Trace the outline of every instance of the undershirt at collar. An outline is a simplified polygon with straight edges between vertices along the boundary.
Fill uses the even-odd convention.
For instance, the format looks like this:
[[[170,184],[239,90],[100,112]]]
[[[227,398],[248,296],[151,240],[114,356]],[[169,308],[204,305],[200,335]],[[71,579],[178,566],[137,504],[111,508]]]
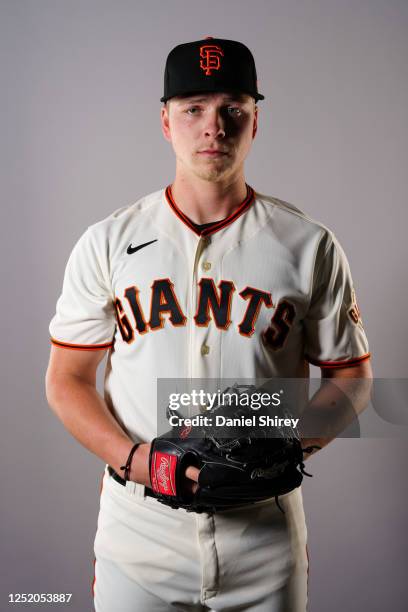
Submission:
[[[188,218],[190,222],[194,227],[197,232],[197,233],[201,233],[205,230],[219,223],[225,219],[223,219],[212,222],[202,224],[198,224],[194,222],[188,217]]]

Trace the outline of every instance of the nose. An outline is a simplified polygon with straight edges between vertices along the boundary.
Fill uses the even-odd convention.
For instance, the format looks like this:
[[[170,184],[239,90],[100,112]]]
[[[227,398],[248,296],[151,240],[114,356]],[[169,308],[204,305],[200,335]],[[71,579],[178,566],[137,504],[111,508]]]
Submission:
[[[220,109],[212,109],[207,112],[205,127],[205,136],[212,138],[221,138],[225,137],[225,120],[222,115]]]

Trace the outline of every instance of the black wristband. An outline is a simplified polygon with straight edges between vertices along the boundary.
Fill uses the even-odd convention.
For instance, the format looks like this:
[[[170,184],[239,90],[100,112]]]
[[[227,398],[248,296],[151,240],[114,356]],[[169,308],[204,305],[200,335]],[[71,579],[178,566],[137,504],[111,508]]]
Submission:
[[[124,480],[129,482],[130,478],[130,473],[133,456],[135,452],[140,445],[142,443],[136,443],[132,448],[129,454],[127,461],[125,465],[120,467],[120,470],[124,471]]]

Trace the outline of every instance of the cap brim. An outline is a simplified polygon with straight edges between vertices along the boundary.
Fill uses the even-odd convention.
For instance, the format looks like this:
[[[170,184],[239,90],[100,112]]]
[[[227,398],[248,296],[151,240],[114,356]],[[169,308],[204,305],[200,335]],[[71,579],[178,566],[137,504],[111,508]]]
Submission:
[[[210,91],[206,90],[194,90],[196,91],[182,92],[168,96],[164,96],[160,98],[160,102],[164,103],[166,102],[170,99],[174,97],[191,94],[192,95],[196,93],[211,93]],[[248,92],[243,92],[241,93],[246,93],[251,96],[257,101],[266,99],[265,98],[263,94],[257,93],[256,94]]]

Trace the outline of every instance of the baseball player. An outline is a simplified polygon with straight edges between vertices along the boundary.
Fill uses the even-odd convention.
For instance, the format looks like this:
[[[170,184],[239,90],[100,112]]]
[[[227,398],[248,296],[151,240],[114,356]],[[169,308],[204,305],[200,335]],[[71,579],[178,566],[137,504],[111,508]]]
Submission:
[[[332,232],[285,201],[259,193],[245,181],[244,166],[258,128],[258,101],[265,99],[258,89],[254,58],[247,47],[236,41],[208,38],[176,46],[167,57],[161,113],[162,132],[174,151],[176,160],[175,181],[90,226],[76,243],[67,263],[62,291],[50,329],[52,345],[47,378],[47,400],[67,429],[87,448],[106,463],[95,544],[94,602],[97,612],[122,612],[180,610],[201,611],[301,612],[306,610],[308,565],[306,528],[300,487],[280,497],[281,512],[273,498],[221,512],[199,514],[162,505],[153,495],[149,460],[151,442],[157,435],[157,379],[308,378],[310,363],[320,366],[323,378],[371,378],[369,352],[345,254]],[[192,493],[197,491],[200,469],[190,464],[184,471],[185,487]],[[107,354],[103,398],[96,390],[96,370]],[[318,439],[321,448],[329,440]],[[319,405],[319,394],[312,400]]]

